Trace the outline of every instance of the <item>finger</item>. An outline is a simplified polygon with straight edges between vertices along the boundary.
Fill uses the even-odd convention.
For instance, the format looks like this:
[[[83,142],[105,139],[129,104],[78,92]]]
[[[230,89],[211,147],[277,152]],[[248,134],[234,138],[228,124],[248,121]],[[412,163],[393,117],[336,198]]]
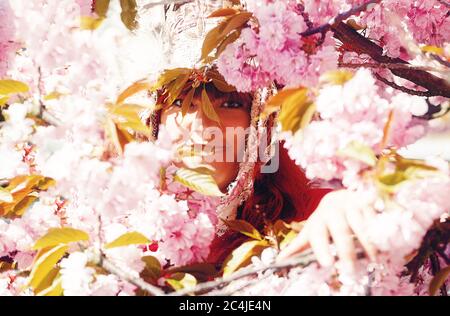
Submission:
[[[366,232],[365,225],[364,217],[361,210],[356,208],[350,208],[346,213],[346,218],[351,228],[355,234],[357,238],[366,252],[370,259],[370,260],[375,261],[376,255],[376,249],[372,243],[370,242]]]
[[[308,248],[309,244],[308,237],[308,224],[306,224],[301,231],[297,237],[282,250],[279,254],[277,258],[277,260],[283,260],[292,256]]]
[[[332,238],[335,244],[338,256],[344,265],[348,272],[353,272],[355,269],[355,264],[356,256],[355,252],[353,239],[350,228],[345,218],[345,215],[340,212],[336,212],[336,216],[328,217],[327,224]]]
[[[327,267],[332,265],[334,263],[334,259],[331,253],[330,244],[330,235],[327,227],[325,223],[319,220],[318,220],[311,224],[310,229],[309,240],[311,247],[320,265]]]

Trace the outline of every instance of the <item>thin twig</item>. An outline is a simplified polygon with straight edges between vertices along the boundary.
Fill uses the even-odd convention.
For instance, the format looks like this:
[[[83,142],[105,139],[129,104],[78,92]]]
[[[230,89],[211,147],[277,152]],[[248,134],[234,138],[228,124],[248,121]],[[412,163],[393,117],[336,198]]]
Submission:
[[[152,2],[151,2],[147,4],[142,7],[143,10],[147,10],[152,8],[156,6],[163,5],[177,4],[182,3],[186,3],[193,2],[193,0],[162,0],[164,1]]]
[[[337,15],[337,16],[333,18],[327,23],[312,29],[305,31],[300,34],[301,35],[305,37],[318,33],[322,33],[326,32],[331,29],[332,26],[341,22],[353,15],[358,14],[363,11],[367,10],[367,9],[370,5],[379,3],[382,1],[380,0],[371,0],[359,5],[354,7],[347,11]]]
[[[254,275],[268,270],[272,270],[276,271],[287,268],[298,267],[305,267],[312,263],[316,260],[312,252],[310,251],[300,256],[287,260],[283,262],[278,262],[262,267],[254,268],[256,267],[250,267],[241,269],[231,275],[227,277],[218,278],[213,281],[202,283],[193,288],[183,290],[169,294],[169,295],[174,296],[181,296],[190,294],[194,293],[203,292],[211,290],[222,287],[232,282],[245,277]]]
[[[414,66],[409,64],[387,63],[339,63],[338,65],[339,67],[348,68],[374,68],[395,69],[407,69],[411,70],[432,71],[439,71],[431,67],[418,66]]]
[[[427,97],[433,96],[433,94],[428,91],[419,91],[411,89],[398,85],[397,84],[393,82],[388,80],[380,75],[376,73],[374,74],[377,79],[389,86],[393,88],[409,94],[418,96]]]

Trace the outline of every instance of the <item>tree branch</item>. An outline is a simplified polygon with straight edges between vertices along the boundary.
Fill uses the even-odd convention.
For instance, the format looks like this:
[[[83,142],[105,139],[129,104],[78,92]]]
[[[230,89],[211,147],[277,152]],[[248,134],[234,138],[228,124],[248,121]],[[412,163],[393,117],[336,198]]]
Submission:
[[[359,33],[347,24],[341,22],[331,27],[335,37],[356,53],[369,55],[374,61],[384,64],[408,64],[407,62],[399,58],[393,58],[383,55],[383,49],[379,46]],[[410,69],[389,69],[393,74],[397,76],[410,81],[428,90],[428,96],[439,96],[450,97],[450,85],[447,81],[422,70]]]

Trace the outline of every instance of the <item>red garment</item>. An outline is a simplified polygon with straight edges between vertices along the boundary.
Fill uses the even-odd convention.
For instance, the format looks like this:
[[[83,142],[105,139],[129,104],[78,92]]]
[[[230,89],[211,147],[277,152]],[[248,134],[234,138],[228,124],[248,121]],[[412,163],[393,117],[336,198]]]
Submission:
[[[280,146],[280,170],[273,174],[260,175],[258,170],[255,170],[255,180],[254,193],[238,210],[237,218],[245,220],[260,230],[264,227],[264,218],[270,222],[275,222],[278,218],[288,222],[305,220],[314,212],[323,196],[333,190],[329,188],[315,188],[311,187],[302,170],[291,160],[283,146]],[[228,255],[241,244],[249,238],[238,232],[228,230],[221,237],[217,236],[211,245],[210,254],[206,261],[211,264],[221,265]],[[255,205],[258,205],[263,214],[255,212]]]

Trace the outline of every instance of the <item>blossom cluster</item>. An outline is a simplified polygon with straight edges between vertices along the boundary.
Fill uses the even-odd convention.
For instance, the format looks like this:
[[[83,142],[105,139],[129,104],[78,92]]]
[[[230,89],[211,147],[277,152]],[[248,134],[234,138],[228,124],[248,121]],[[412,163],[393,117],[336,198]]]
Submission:
[[[171,162],[176,149],[164,127],[160,128],[157,142],[142,141],[128,132],[114,138],[120,124],[112,120],[110,110],[113,105],[149,110],[153,104],[148,97],[133,99],[136,104],[116,104],[117,96],[131,83],[161,71],[160,57],[156,52],[164,46],[151,34],[129,32],[120,22],[119,1],[112,1],[107,17],[95,31],[81,23],[83,17],[98,18],[92,11],[92,0],[0,0],[0,78],[19,80],[29,86],[29,92],[7,97],[6,105],[0,104],[0,203],[8,202],[4,184],[20,177],[42,176],[55,181],[45,189],[32,191],[21,201],[28,204],[26,210],[16,216],[4,216],[1,206],[0,229],[0,295],[37,295],[30,287],[30,273],[45,255],[44,251],[33,249],[33,245],[54,228],[72,228],[87,234],[89,238],[71,244],[53,271],[64,295],[136,295],[140,289],[129,280],[139,278],[146,267],[145,257],[153,257],[163,269],[203,262],[207,258],[219,224],[216,212],[219,200],[192,191],[174,180],[176,169]],[[339,54],[330,32],[304,37],[301,33],[327,22],[338,14],[364,2],[360,0],[327,1],[306,0],[300,5],[293,1],[246,1],[246,8],[256,17],[241,32],[239,39],[227,47],[218,59],[218,67],[228,83],[236,86],[239,91],[252,91],[273,82],[288,87],[308,86],[317,113],[311,123],[294,134],[286,132],[283,136],[290,155],[311,180],[340,181],[345,187],[357,190],[372,204],[375,215],[368,220],[366,229],[370,239],[382,252],[377,263],[359,260],[356,275],[348,275],[337,264],[336,268],[323,268],[314,263],[304,268],[293,268],[285,277],[268,271],[260,274],[258,284],[237,293],[248,295],[351,295],[399,295],[424,294],[431,277],[423,268],[423,287],[417,288],[401,275],[407,257],[416,250],[433,223],[445,220],[450,211],[447,199],[450,189],[448,163],[432,159],[425,164],[435,167],[431,172],[406,180],[389,187],[389,194],[383,194],[372,178],[364,177],[366,171],[371,171],[386,148],[399,149],[413,143],[427,133],[430,124],[415,117],[426,112],[427,104],[424,98],[394,91],[379,84],[369,70],[356,70],[351,79],[341,84],[322,84],[320,76],[337,67]],[[421,44],[441,46],[448,41],[449,19],[440,1],[424,0],[420,1],[387,1],[370,7],[355,18],[357,23],[366,26],[368,37],[379,40],[388,56],[406,57],[392,13],[401,13],[414,40]],[[136,233],[150,243],[137,242],[114,248],[105,247],[128,233]],[[251,258],[253,265],[258,267],[272,263],[278,250],[268,247],[260,256]],[[101,260],[109,260],[122,274],[101,265]],[[153,283],[162,287],[167,286],[164,274]],[[231,288],[238,288],[246,279],[230,283]],[[123,138],[133,138],[123,145]],[[12,196],[24,188],[17,187]]]
[[[334,42],[328,34],[320,47],[316,47],[315,41],[319,39],[314,37],[307,39],[302,37],[301,33],[307,30],[307,25],[303,17],[292,2],[286,1],[263,1],[264,3],[254,7],[253,13],[258,21],[258,26],[243,29],[241,35],[237,41],[227,46],[218,59],[218,69],[224,77],[240,91],[252,91],[259,87],[266,86],[273,80],[282,85],[291,86],[305,85],[312,86],[316,84],[319,74],[336,68],[338,55],[334,47]]]
[[[340,155],[335,154],[344,150],[353,144],[362,144],[369,147],[375,154],[379,154],[385,147],[401,148],[413,143],[426,134],[428,123],[413,116],[423,114],[427,107],[423,98],[402,94],[395,94],[389,98],[381,96],[374,78],[369,70],[361,69],[355,73],[352,79],[342,85],[327,85],[320,90],[316,100],[317,111],[320,118],[293,135],[289,132],[284,135],[286,141],[285,145],[289,150],[290,155],[305,171],[308,178],[319,178],[327,181],[335,179],[342,180],[344,185],[348,187],[354,184],[359,172],[370,163],[350,158],[344,154]],[[386,139],[384,139],[384,130],[389,120],[389,127]]]

